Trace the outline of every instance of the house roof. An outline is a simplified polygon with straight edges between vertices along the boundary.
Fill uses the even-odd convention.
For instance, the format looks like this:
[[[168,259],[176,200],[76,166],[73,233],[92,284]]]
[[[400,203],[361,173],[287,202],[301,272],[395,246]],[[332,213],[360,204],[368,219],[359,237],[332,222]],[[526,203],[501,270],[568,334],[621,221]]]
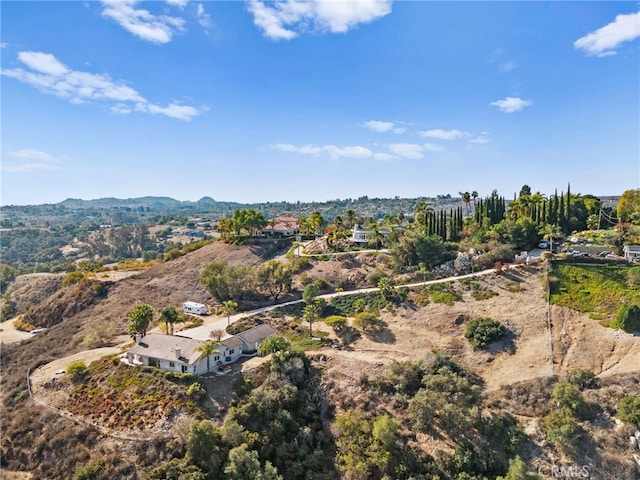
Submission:
[[[248,344],[253,344],[262,340],[276,333],[276,330],[267,324],[262,324],[242,332],[236,335],[240,339]]]
[[[277,217],[274,219],[278,222],[285,223],[295,223],[297,226],[298,220],[298,218],[294,217]]]
[[[277,217],[273,219],[274,223],[273,225],[270,224],[266,225],[263,231],[282,231],[280,232],[294,231],[299,229],[298,218],[292,217]]]
[[[225,339],[220,342],[221,344],[222,345],[228,348],[231,347],[235,347],[242,346],[243,344],[242,340],[238,338],[236,337],[238,336],[232,336],[230,337]]]
[[[150,333],[143,337],[140,343],[131,348],[128,353],[150,357],[158,359],[173,361],[177,360],[184,363],[193,364],[197,361],[201,354],[196,349],[204,342],[194,339],[180,336],[159,334]],[[180,349],[180,356],[178,359],[175,352],[176,348]]]

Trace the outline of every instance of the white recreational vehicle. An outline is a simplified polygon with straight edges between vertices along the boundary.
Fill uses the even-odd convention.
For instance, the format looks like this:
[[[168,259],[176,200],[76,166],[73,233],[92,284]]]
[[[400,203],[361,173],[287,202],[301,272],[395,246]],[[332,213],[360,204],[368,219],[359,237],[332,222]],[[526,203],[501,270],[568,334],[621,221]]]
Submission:
[[[183,303],[183,311],[186,313],[198,315],[203,315],[207,313],[207,309],[206,305],[190,301]]]

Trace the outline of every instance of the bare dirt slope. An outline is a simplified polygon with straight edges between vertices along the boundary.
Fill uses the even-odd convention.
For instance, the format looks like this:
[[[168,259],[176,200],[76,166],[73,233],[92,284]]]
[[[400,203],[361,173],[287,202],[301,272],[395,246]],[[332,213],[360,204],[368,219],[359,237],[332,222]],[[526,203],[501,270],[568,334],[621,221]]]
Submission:
[[[16,303],[16,309],[20,310],[23,305],[28,304],[37,304],[52,294],[60,288],[65,274],[38,273],[28,274],[18,276],[7,288],[7,297]]]
[[[112,323],[119,327],[116,333],[126,333],[127,314],[137,303],[148,303],[157,309],[171,305],[179,305],[188,300],[208,304],[215,302],[200,281],[201,272],[208,263],[214,260],[223,260],[232,264],[253,265],[263,262],[262,255],[268,247],[254,246],[233,246],[220,242],[215,242],[189,254],[166,263],[161,263],[127,277],[114,282],[107,280],[110,284],[106,298],[90,308],[77,315],[80,324],[85,328],[97,322]]]
[[[532,267],[482,278],[476,281],[499,294],[487,300],[476,300],[456,281],[456,289],[462,296],[463,301],[448,305],[431,303],[424,307],[406,307],[382,314],[382,330],[364,335],[350,345],[348,350],[325,350],[330,368],[357,381],[363,373],[369,374],[392,361],[420,361],[433,350],[449,355],[457,362],[473,370],[483,378],[488,391],[514,383],[555,374],[562,376],[578,368],[588,369],[601,376],[640,371],[640,338],[604,327],[584,314],[559,307],[551,307],[552,336],[547,326],[548,307],[541,286],[540,272]],[[506,339],[491,346],[488,351],[473,351],[463,334],[468,319],[487,316],[504,323],[510,332]],[[512,292],[506,288],[518,282],[522,291]]]

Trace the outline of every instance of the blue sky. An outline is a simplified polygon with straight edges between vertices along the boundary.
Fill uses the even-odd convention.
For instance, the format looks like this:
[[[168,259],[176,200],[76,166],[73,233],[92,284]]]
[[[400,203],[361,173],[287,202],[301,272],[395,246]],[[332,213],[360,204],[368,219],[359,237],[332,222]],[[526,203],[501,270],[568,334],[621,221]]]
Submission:
[[[70,198],[162,196],[194,201],[206,195],[218,200],[243,202],[328,200],[339,198],[432,196],[476,190],[483,196],[495,189],[509,197],[525,183],[547,195],[570,184],[573,192],[613,196],[640,185],[640,9],[638,2],[437,2],[389,1],[225,2],[176,0],[152,2],[120,1],[1,1],[1,129],[2,205],[54,203]]]

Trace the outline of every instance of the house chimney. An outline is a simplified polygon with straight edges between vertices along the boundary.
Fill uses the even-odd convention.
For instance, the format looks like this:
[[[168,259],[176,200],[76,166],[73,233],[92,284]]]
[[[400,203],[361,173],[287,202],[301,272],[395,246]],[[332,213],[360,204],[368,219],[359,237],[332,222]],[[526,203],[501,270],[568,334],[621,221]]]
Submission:
[[[180,359],[181,355],[181,349],[179,348],[175,348],[175,353],[176,359]]]
[[[135,343],[139,345],[141,343],[142,335],[141,333],[136,333],[135,338]]]

